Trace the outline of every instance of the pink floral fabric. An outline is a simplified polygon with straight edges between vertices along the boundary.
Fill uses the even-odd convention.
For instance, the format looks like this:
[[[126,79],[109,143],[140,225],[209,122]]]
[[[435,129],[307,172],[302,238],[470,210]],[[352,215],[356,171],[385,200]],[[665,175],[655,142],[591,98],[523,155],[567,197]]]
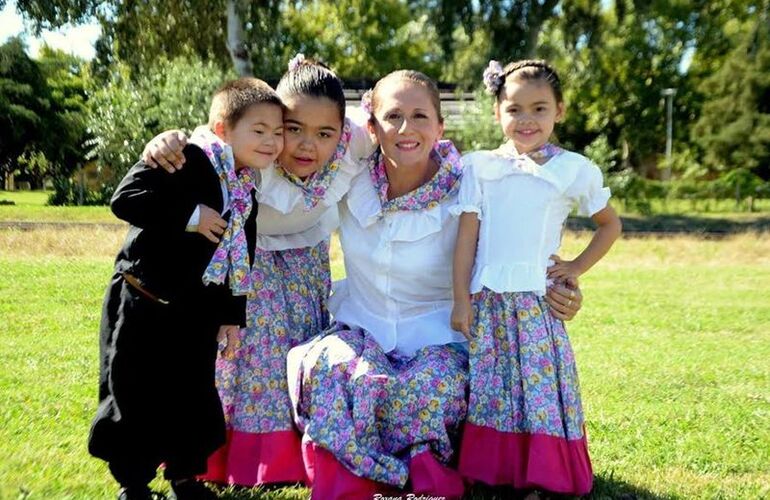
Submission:
[[[386,175],[385,160],[379,149],[369,158],[369,172],[382,206],[382,213],[394,211],[430,209],[438,205],[441,200],[456,193],[459,188],[459,180],[462,174],[462,165],[461,156],[451,141],[443,140],[437,143],[430,155],[439,166],[438,170],[431,180],[411,192],[389,201],[388,196],[389,183]]]
[[[247,301],[247,327],[240,330],[240,339],[231,358],[219,357],[217,361],[217,385],[222,402],[228,428],[239,431],[257,433],[292,430],[291,405],[288,396],[286,365],[286,355],[290,349],[330,326],[326,305],[331,286],[328,241],[323,241],[314,247],[276,251],[256,250],[251,276],[254,288]]]
[[[206,129],[198,128],[191,138],[191,142],[201,147],[211,162],[221,181],[226,186],[229,197],[231,216],[213,256],[202,278],[204,283],[223,284],[228,277],[231,290],[234,295],[246,295],[251,288],[249,277],[249,256],[244,224],[252,209],[252,193],[255,188],[254,173],[249,167],[236,171],[232,148],[218,137]]]
[[[467,353],[456,345],[429,346],[422,349],[409,359],[384,353],[375,340],[362,329],[350,329],[344,324],[337,324],[305,346],[304,355],[294,350],[290,355],[302,355],[301,373],[289,375],[301,377],[294,399],[298,426],[312,442],[330,452],[348,469],[358,476],[403,488],[408,478],[410,457],[429,450],[445,466],[452,458],[460,426],[466,415]]]
[[[297,187],[303,192],[303,199],[306,212],[312,210],[325,196],[327,190],[339,171],[340,165],[349,148],[352,135],[350,120],[345,119],[341,137],[337,145],[335,152],[325,166],[304,180],[293,174],[287,171],[281,166],[276,166],[276,172]]]
[[[515,147],[512,143],[508,142],[500,146],[495,152],[501,156],[506,158],[515,159],[526,156],[540,164],[544,163],[565,151],[564,149],[551,143],[546,143],[537,149],[524,154],[519,154]]]
[[[468,422],[503,432],[543,434],[573,441],[583,438],[584,424],[575,359],[563,322],[552,317],[544,299],[531,292],[496,293],[485,288],[473,296],[474,320],[472,332],[477,338],[469,343],[470,359],[470,390]]]

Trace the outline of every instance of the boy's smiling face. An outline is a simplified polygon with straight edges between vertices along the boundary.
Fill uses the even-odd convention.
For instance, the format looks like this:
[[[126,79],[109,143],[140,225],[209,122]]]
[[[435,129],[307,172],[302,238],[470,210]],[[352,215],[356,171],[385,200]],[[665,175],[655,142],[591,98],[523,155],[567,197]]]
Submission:
[[[283,149],[284,144],[283,133],[283,111],[278,105],[264,103],[252,105],[231,128],[228,124],[222,124],[222,134],[218,133],[233,149],[236,171],[246,167],[257,169],[263,169],[271,165],[276,159]]]

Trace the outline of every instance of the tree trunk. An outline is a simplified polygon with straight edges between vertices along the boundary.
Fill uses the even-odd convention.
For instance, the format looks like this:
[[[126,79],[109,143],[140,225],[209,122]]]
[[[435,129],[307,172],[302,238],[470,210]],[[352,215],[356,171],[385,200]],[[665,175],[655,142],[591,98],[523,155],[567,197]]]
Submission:
[[[227,0],[227,40],[228,50],[231,56],[236,73],[240,76],[253,76],[253,69],[247,44],[246,45],[243,27],[243,23],[240,16],[238,0]]]
[[[538,42],[539,34],[541,30],[542,23],[537,23],[529,27],[529,32],[527,36],[527,42],[526,57],[529,59],[533,59],[537,57],[537,52],[539,47]]]
[[[527,16],[528,20],[527,25],[529,29],[526,42],[527,43],[526,54],[528,58],[536,58],[538,54],[539,44],[538,45],[539,34],[545,21],[552,15],[554,9],[558,3],[558,0],[546,0],[541,4],[538,2],[532,2]]]

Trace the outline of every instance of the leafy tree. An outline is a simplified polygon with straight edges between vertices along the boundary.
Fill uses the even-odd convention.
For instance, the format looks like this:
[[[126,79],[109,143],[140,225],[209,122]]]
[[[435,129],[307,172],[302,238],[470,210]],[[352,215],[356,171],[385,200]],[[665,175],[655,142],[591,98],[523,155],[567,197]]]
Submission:
[[[706,165],[717,171],[740,169],[754,171],[766,179],[770,178],[770,26],[768,22],[768,7],[766,1],[763,9],[745,29],[740,43],[729,53],[721,67],[703,82],[701,89],[706,98],[699,118],[693,129],[693,139],[704,149]]]
[[[407,68],[419,70],[436,77],[440,76],[440,55],[435,50],[437,37],[427,15],[413,16],[406,4],[400,0],[342,0],[335,2],[313,0],[304,2],[293,2],[287,5],[284,15],[284,24],[286,28],[286,44],[283,50],[283,60],[288,61],[296,51],[317,56],[332,66],[338,74],[349,80],[365,77],[369,79],[378,77],[394,69]]]
[[[576,2],[550,22],[543,37],[546,41],[541,53],[555,62],[563,77],[568,110],[566,121],[560,128],[560,139],[570,147],[582,149],[598,139],[606,142],[614,152],[612,169],[621,170],[632,168],[644,176],[656,175],[660,154],[664,151],[666,116],[661,90],[672,87],[678,90],[675,101],[674,122],[675,143],[679,144],[687,138],[686,128],[688,107],[692,98],[692,83],[680,68],[684,55],[695,44],[693,26],[697,19],[692,13],[693,3],[686,0],[674,3],[617,0],[607,9],[590,2]]]
[[[56,192],[51,200],[55,205],[64,201],[61,188],[76,170],[84,166],[88,148],[87,99],[85,85],[87,74],[87,65],[82,59],[62,51],[43,46],[39,54],[38,63],[45,77],[50,93],[51,113],[48,118],[47,125],[48,133],[36,150],[46,158],[44,163],[38,154],[29,157],[37,160],[36,165],[47,165],[45,175],[53,178]],[[55,132],[55,140],[52,133]]]
[[[545,21],[554,15],[559,4],[559,0],[482,0],[470,2],[462,0],[411,0],[410,3],[417,12],[427,12],[435,25],[441,48],[445,56],[445,62],[452,61],[458,42],[463,39],[456,34],[456,27],[462,26],[466,35],[471,38],[482,31],[489,40],[488,51],[477,56],[482,59],[511,60],[534,56],[538,45],[538,37]]]
[[[102,69],[108,67],[117,59],[127,63],[136,71],[156,62],[160,54],[169,58],[188,56],[215,61],[223,67],[235,67],[239,74],[275,75],[278,67],[275,55],[277,47],[282,47],[280,36],[280,0],[268,0],[253,2],[242,0],[158,0],[150,2],[138,0],[117,1],[93,0],[17,0],[17,8],[31,20],[36,30],[59,27],[67,23],[78,23],[92,19],[99,20],[104,31],[96,49]]]
[[[145,143],[162,130],[180,127],[189,131],[198,125],[207,122],[210,99],[213,92],[224,80],[234,77],[234,73],[226,73],[212,62],[205,63],[198,59],[190,57],[169,61],[164,59],[132,79],[128,65],[119,64],[114,67],[108,85],[103,85],[94,80],[90,82],[88,106],[90,130],[94,137],[92,155],[100,170],[103,201],[109,199],[117,183],[131,165],[137,161]]]
[[[37,64],[26,55],[24,45],[19,37],[11,39],[0,47],[0,132],[0,185],[4,186],[7,176],[18,168],[17,158],[33,144],[45,137],[45,126],[47,118],[50,114],[50,95],[45,78]]]

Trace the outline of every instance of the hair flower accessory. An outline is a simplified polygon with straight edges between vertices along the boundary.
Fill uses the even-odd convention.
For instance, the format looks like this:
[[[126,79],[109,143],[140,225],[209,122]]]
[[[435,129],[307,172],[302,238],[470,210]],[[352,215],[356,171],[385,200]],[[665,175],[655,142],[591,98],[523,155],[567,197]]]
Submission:
[[[298,69],[306,59],[303,53],[297,53],[288,63],[288,71],[294,71]]]
[[[373,112],[372,94],[374,94],[370,88],[362,95],[361,100],[361,108],[367,115],[372,116]]]
[[[495,60],[490,60],[488,65],[483,74],[483,79],[484,85],[488,93],[495,96],[504,82],[503,73],[503,69],[499,62]]]

